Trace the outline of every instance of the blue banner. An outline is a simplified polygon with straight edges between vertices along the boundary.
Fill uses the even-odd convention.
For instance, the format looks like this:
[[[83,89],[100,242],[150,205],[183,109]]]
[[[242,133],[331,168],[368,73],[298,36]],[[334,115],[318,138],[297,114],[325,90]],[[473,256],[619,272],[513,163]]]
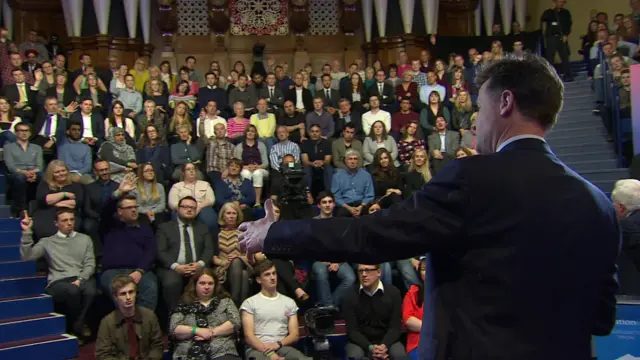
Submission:
[[[595,347],[598,360],[632,360],[636,359],[640,360],[640,303],[632,302],[621,302],[618,303],[616,325],[611,334],[605,337],[595,337]]]

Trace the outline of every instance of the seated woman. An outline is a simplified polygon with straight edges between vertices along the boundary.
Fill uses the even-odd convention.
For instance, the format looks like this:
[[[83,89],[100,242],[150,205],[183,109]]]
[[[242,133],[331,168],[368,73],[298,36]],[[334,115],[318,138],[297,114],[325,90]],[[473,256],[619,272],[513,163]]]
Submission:
[[[106,114],[105,107],[107,103],[107,94],[104,89],[99,88],[98,83],[99,79],[93,74],[86,76],[87,82],[87,88],[81,90],[78,97],[80,99],[92,99],[94,108],[93,111],[98,112],[104,115]]]
[[[244,117],[245,110],[244,103],[237,101],[233,106],[235,116],[228,119],[227,126],[227,134],[230,141],[235,145],[242,143],[244,134],[247,128],[250,124],[250,120]]]
[[[391,154],[387,149],[381,148],[375,152],[373,167],[371,172],[374,186],[375,195],[381,207],[385,209],[398,202],[402,201],[403,198],[402,193],[403,186],[402,181],[402,177],[399,170],[395,167],[391,161]]]
[[[409,198],[414,192],[419,190],[425,183],[430,181],[432,177],[427,151],[424,149],[420,149],[415,151],[411,159],[408,171],[404,176],[404,189],[403,194],[405,198]]]
[[[174,113],[169,122],[168,130],[166,135],[168,144],[172,144],[178,142],[179,138],[177,134],[177,130],[178,126],[183,125],[187,127],[189,135],[194,136],[193,129],[193,124],[189,113],[187,104],[183,102],[177,102]]]
[[[268,156],[265,144],[257,140],[257,130],[254,125],[250,125],[245,128],[243,138],[243,142],[237,145],[235,149],[235,159],[242,159],[242,168],[241,175],[244,179],[248,179],[252,181],[255,193],[255,202],[254,207],[261,207],[262,192],[264,184],[264,180],[269,176],[268,168],[269,164]]]
[[[63,111],[77,99],[78,94],[72,86],[67,85],[67,75],[64,73],[57,73],[56,76],[56,83],[54,87],[49,87],[46,92],[46,97],[55,97],[58,101],[59,109]]]
[[[179,142],[173,144],[170,149],[171,157],[171,163],[175,169],[172,177],[174,181],[179,181],[182,173],[180,169],[184,164],[189,163],[199,166],[201,162],[202,155],[198,148],[194,143],[193,138],[189,133],[188,127],[184,125],[179,125],[176,130],[179,137]],[[204,175],[196,167],[198,179],[204,179]]]
[[[197,179],[197,175],[196,166],[192,163],[186,163],[181,169],[184,180],[173,185],[169,193],[169,207],[173,212],[177,211],[179,201],[186,196],[190,196],[196,199],[198,205],[196,211],[197,215],[196,219],[207,225],[210,231],[217,231],[218,227],[217,222],[217,215],[213,207],[215,203],[215,196],[213,190],[208,182]]]
[[[476,150],[476,120],[478,116],[478,112],[475,112],[471,115],[470,120],[471,125],[469,131],[465,131],[461,138],[461,146],[468,148],[472,150],[477,154]]]
[[[167,86],[165,82],[157,78],[153,78],[148,81],[145,85],[145,90],[143,94],[144,101],[153,101],[157,110],[165,114],[169,111],[168,98],[168,91],[166,90]]]
[[[239,246],[238,239],[239,232],[238,227],[243,221],[243,216],[242,211],[237,204],[229,202],[223,205],[219,213],[218,223],[220,226],[219,234],[213,234],[217,245],[214,248],[215,254],[213,258],[213,263],[215,267],[215,271],[218,281],[230,290],[233,301],[238,307],[249,295],[249,275],[252,271],[252,268],[247,257],[242,251]]]
[[[406,126],[401,129],[402,136],[398,144],[398,158],[402,168],[406,169],[409,165],[414,152],[419,149],[425,149],[426,145],[424,140],[418,131],[419,125],[417,121],[411,121]]]
[[[59,230],[54,223],[58,208],[66,208],[75,209],[76,214],[74,227],[77,232],[82,228],[82,211],[84,204],[84,189],[82,184],[73,182],[69,176],[69,172],[65,163],[60,160],[53,160],[48,165],[45,171],[44,178],[37,187],[36,196],[37,205],[33,215],[34,224],[33,227],[35,235],[40,238],[52,236]]]
[[[455,155],[457,159],[475,155],[477,155],[474,150],[465,147],[461,147],[457,149],[456,150]]]
[[[8,99],[4,97],[0,97],[0,149],[5,145],[3,144],[9,143],[16,142],[17,139],[15,133],[15,125],[22,121],[19,117],[15,116],[13,108]]]
[[[166,216],[166,194],[163,185],[157,182],[155,170],[151,164],[146,163],[139,166],[137,174],[138,180],[136,189],[131,192],[136,196],[139,214],[143,214],[147,216],[149,222],[156,226],[168,220]]]
[[[201,270],[192,277],[185,288],[182,301],[171,313],[169,329],[170,338],[174,345],[173,360],[230,360],[241,359],[236,349],[235,340],[241,325],[241,319],[237,308],[220,285],[215,275],[211,269],[206,268]]]
[[[402,320],[404,325],[407,330],[407,334],[406,351],[410,359],[414,360],[418,360],[418,353],[417,349],[420,341],[420,333],[422,325],[424,296],[424,284],[426,280],[426,258],[420,259],[419,269],[420,281],[419,285],[413,285],[410,287],[403,300],[402,309]]]
[[[240,208],[246,221],[250,221],[252,218],[252,207],[256,200],[255,191],[250,180],[242,178],[240,174],[242,163],[240,159],[232,158],[227,169],[227,177],[218,181],[214,184],[215,192],[217,195],[219,204],[234,203]]]
[[[451,125],[451,129],[455,131],[459,131],[462,137],[465,135],[463,134],[471,128],[471,117],[474,111],[474,109],[469,93],[465,90],[461,90],[453,103],[452,120]]]
[[[420,124],[423,130],[423,134],[427,137],[434,132],[435,124],[438,117],[443,117],[449,125],[450,123],[451,116],[448,108],[443,104],[438,91],[432,91],[430,94],[428,99],[429,103],[421,110],[420,115]]]
[[[195,108],[197,98],[194,95],[190,94],[190,86],[188,81],[182,80],[177,84],[176,92],[170,95],[168,100],[168,104],[171,109],[175,108],[177,104],[181,102],[186,104],[191,111]]]
[[[138,142],[138,149],[136,153],[136,158],[138,163],[150,163],[153,167],[157,176],[157,181],[161,183],[165,186],[168,186],[173,173],[173,168],[171,164],[170,150],[165,141],[160,135],[160,131],[157,126],[150,124],[145,127],[145,128]]]
[[[157,109],[156,103],[151,100],[146,100],[143,105],[143,111],[135,117],[135,124],[137,125],[136,134],[138,141],[144,132],[147,125],[151,124],[155,125],[160,132],[159,135],[161,139],[166,140],[165,130],[167,126],[167,118],[165,113]]]
[[[121,182],[125,175],[131,171],[137,169],[136,156],[134,149],[126,143],[125,136],[125,131],[119,127],[110,128],[105,142],[103,143],[98,151],[98,159],[109,161],[112,181]]]
[[[123,103],[117,100],[112,103],[111,110],[110,114],[104,121],[105,134],[109,134],[109,130],[112,128],[120,128],[125,130],[127,136],[126,141],[131,147],[135,146],[136,131],[135,126],[133,120],[124,115],[124,111],[125,111]]]
[[[398,151],[396,142],[392,136],[388,135],[388,131],[382,121],[375,121],[371,126],[370,135],[364,139],[363,146],[363,151],[364,165],[367,166],[374,162],[374,157],[377,151],[382,148],[387,149],[390,153],[393,166],[401,166],[397,159],[398,155]]]

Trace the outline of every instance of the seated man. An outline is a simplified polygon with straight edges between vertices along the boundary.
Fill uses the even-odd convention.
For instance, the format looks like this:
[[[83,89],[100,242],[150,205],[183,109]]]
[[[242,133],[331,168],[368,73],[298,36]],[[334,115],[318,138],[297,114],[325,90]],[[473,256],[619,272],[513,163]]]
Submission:
[[[99,232],[102,209],[106,206],[109,199],[118,188],[120,183],[111,180],[110,166],[109,162],[104,160],[99,160],[94,163],[93,169],[96,180],[85,187],[84,226],[85,232],[91,237],[94,242],[94,250],[97,258],[102,257],[103,249],[101,234]]]
[[[143,307],[136,307],[137,287],[136,282],[132,277],[125,275],[117,275],[110,284],[111,293],[117,306],[115,310],[101,320],[96,341],[95,351],[97,360],[117,359],[137,359],[160,360],[164,358],[164,344],[162,331],[157,318],[153,311]]]
[[[119,101],[123,103],[124,109],[124,116],[134,119],[136,114],[142,110],[143,101],[142,96],[135,88],[135,76],[128,74],[124,77],[125,81],[125,89],[117,88],[115,80],[111,82],[110,88],[110,92],[115,96],[114,101]]]
[[[208,266],[212,260],[214,254],[213,241],[207,226],[199,222],[195,221],[198,204],[195,198],[188,196],[178,200],[178,214],[177,219],[159,225],[157,232],[157,253],[158,267],[156,271],[162,290],[162,294],[168,310],[172,311],[179,301],[183,290],[192,275],[199,270]]]
[[[371,176],[364,168],[360,167],[361,155],[357,150],[350,149],[345,152],[345,162],[346,168],[337,170],[333,177],[332,182],[331,191],[335,197],[336,204],[339,206],[335,216],[360,216],[362,211],[368,203],[374,200],[375,195],[373,181]]]
[[[341,307],[343,299],[348,290],[355,284],[355,275],[351,266],[346,263],[334,263],[319,261],[315,261],[312,266],[312,270],[314,275],[319,299],[318,304],[322,306],[332,306]],[[332,193],[326,192],[322,192],[317,197],[320,214],[314,218],[319,219],[329,218],[333,216],[333,211],[335,207],[335,199]],[[330,283],[331,277],[337,278],[339,283],[332,294]]]
[[[101,233],[104,239],[104,252],[102,260],[102,274],[100,280],[105,293],[111,293],[110,284],[117,275],[127,275],[133,278],[138,287],[139,296],[138,301],[139,306],[154,310],[157,304],[157,279],[152,270],[156,255],[157,246],[155,236],[146,216],[139,216],[137,201],[135,195],[128,193],[136,187],[135,176],[126,176],[116,192],[120,197],[111,197],[102,211]],[[115,212],[118,217],[113,217]]]
[[[380,281],[381,271],[380,265],[368,265],[358,264],[359,286],[353,288],[347,294],[342,306],[347,332],[348,343],[346,349],[346,357],[350,359],[403,359],[407,356],[404,347],[400,342],[402,317],[401,316],[402,299],[399,290],[391,284]]]
[[[54,97],[46,97],[44,104],[44,108],[45,112],[37,115],[37,119],[34,125],[34,129],[33,138],[30,140],[35,144],[40,145],[49,156],[48,161],[55,159],[55,156],[57,149],[56,145],[57,141],[65,136],[67,118],[62,117],[59,113],[59,109],[57,99]]]
[[[279,142],[274,145],[270,150],[268,149],[271,168],[277,172],[281,171],[280,170],[280,166],[283,162],[285,155],[292,155],[297,163],[300,161],[300,150],[299,145],[289,140],[289,133],[286,127],[281,125],[277,127],[276,133]]]
[[[15,143],[6,144],[3,149],[3,157],[8,173],[8,179],[11,186],[11,194],[13,197],[13,204],[12,213],[15,215],[22,211],[27,209],[27,203],[29,198],[33,198],[36,191],[37,185],[42,175],[44,165],[42,148],[38,145],[34,144],[29,141],[31,134],[31,127],[27,122],[22,122],[15,125],[15,130],[17,139]]]
[[[234,155],[235,150],[235,146],[227,139],[226,134],[227,130],[225,125],[218,123],[214,125],[214,137],[206,140],[207,145],[206,152],[206,170],[209,181],[214,186],[222,178],[227,176],[226,173],[231,159]]]
[[[82,124],[75,122],[68,122],[67,125],[66,135],[59,140],[58,149],[58,159],[64,161],[68,168],[72,181],[88,184],[94,181],[90,174],[92,169],[92,152],[89,146],[82,141]]]
[[[56,215],[55,225],[59,229],[55,235],[39,239],[38,243],[34,245],[32,230],[33,220],[27,216],[21,221],[22,233],[21,250],[21,256],[24,261],[32,261],[45,257],[49,269],[46,293],[52,296],[55,307],[55,311],[66,316],[68,330],[77,336],[82,337],[89,331],[84,322],[84,318],[96,295],[96,283],[93,277],[96,268],[92,242],[89,236],[74,231],[75,219],[75,210],[67,208],[59,208]]]
[[[305,118],[306,130],[309,131],[311,130],[311,126],[316,125],[320,127],[321,132],[321,136],[324,140],[334,136],[335,132],[335,122],[333,118],[324,108],[324,100],[320,97],[316,97],[313,101],[314,110],[306,114]]]
[[[93,150],[97,152],[97,150],[103,142],[105,138],[104,119],[99,111],[94,111],[94,104],[92,98],[85,98],[81,100],[80,107],[81,112],[75,112],[70,115],[69,122],[76,122],[81,124],[81,133],[80,135],[82,142],[90,146]]]
[[[247,346],[245,358],[249,359],[262,360],[283,358],[290,359],[311,359],[292,346],[299,340],[299,330],[297,313],[298,308],[294,300],[277,292],[277,277],[276,268],[270,260],[264,260],[255,266],[255,278],[261,289],[260,293],[253,296],[244,301],[240,308],[245,342]]]
[[[439,116],[436,120],[434,133],[428,136],[428,147],[430,150],[430,157],[434,172],[436,172],[450,161],[454,159],[456,150],[460,145],[460,134],[456,131],[447,130],[447,122],[444,117]]]
[[[334,172],[331,162],[332,157],[331,150],[331,141],[321,137],[321,127],[316,124],[312,124],[309,128],[309,139],[303,142],[301,146],[301,158],[306,176],[306,181],[310,189],[316,189],[329,191],[331,188],[331,182]],[[314,186],[314,179],[322,179],[322,186]]]
[[[334,169],[343,169],[346,167],[345,160],[346,151],[350,149],[356,150],[361,154],[363,149],[362,141],[355,139],[356,129],[352,122],[344,125],[341,137],[336,139],[332,142],[332,161]],[[362,161],[361,162],[360,167],[363,166]]]

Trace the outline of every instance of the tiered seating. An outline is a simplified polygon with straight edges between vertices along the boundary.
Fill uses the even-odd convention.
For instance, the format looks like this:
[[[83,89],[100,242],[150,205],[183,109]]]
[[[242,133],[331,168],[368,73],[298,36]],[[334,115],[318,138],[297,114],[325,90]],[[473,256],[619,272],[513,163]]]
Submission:
[[[36,274],[36,262],[20,261],[20,244],[21,232],[18,219],[10,219],[8,207],[4,203],[5,198],[3,194],[0,198],[0,359],[31,359],[44,358],[52,360],[74,358],[78,353],[78,343],[76,338],[65,333],[65,316],[53,312],[53,301],[49,295],[44,294],[46,283],[46,276]],[[4,193],[5,185],[4,176],[0,174],[0,192]]]

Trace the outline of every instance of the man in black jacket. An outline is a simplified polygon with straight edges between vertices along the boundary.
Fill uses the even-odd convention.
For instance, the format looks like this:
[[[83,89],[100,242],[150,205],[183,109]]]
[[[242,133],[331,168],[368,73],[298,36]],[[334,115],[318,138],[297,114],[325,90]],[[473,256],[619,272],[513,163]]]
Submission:
[[[559,55],[561,60],[561,71],[563,72],[565,81],[573,81],[569,60],[569,54],[568,37],[571,33],[572,21],[571,14],[568,10],[564,8],[566,0],[553,0],[553,4],[552,8],[545,10],[541,17],[541,23],[546,25],[545,35],[546,45],[546,58],[552,64],[554,63],[556,51]]]
[[[450,347],[453,359],[538,360],[591,359],[591,335],[607,336],[615,325],[617,282],[615,278],[620,236],[615,210],[605,194],[564,165],[552,152],[543,137],[555,123],[563,101],[563,84],[547,61],[536,56],[521,60],[508,59],[489,65],[475,80],[480,87],[477,126],[477,151],[483,155],[454,160],[405,202],[369,216],[274,222],[272,203],[265,204],[267,215],[264,219],[241,225],[240,245],[250,253],[262,251],[268,256],[286,258],[304,258],[312,253],[317,260],[336,262],[380,263],[404,259],[429,252],[430,258],[424,304],[424,312],[419,351],[419,359],[433,359],[437,350]],[[450,321],[451,335],[438,330]],[[441,304],[442,311],[436,312],[436,303]]]

